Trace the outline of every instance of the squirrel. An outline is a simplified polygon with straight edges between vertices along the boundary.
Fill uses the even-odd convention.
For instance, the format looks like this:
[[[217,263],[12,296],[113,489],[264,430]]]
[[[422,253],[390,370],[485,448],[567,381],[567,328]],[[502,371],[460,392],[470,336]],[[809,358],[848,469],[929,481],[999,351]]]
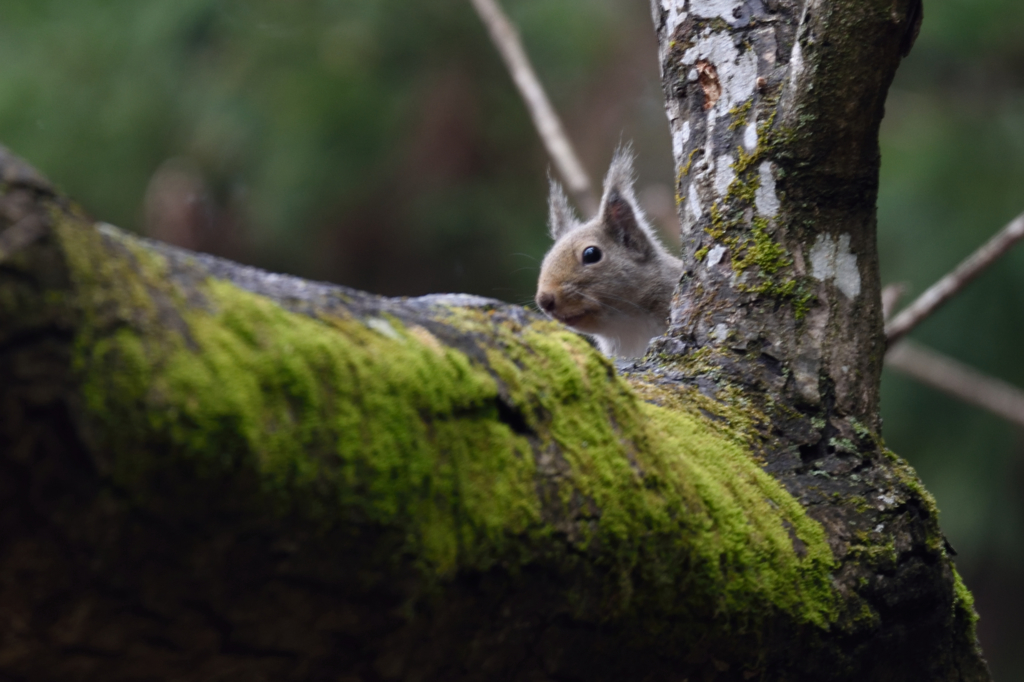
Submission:
[[[598,214],[587,222],[578,220],[560,184],[551,179],[549,205],[549,232],[555,242],[543,259],[535,300],[543,312],[574,330],[593,337],[602,352],[609,356],[638,357],[644,354],[651,339],[664,333],[667,327],[672,295],[683,273],[683,262],[668,253],[658,240],[637,203],[634,192],[633,154],[629,147],[621,147],[615,154],[606,177]]]

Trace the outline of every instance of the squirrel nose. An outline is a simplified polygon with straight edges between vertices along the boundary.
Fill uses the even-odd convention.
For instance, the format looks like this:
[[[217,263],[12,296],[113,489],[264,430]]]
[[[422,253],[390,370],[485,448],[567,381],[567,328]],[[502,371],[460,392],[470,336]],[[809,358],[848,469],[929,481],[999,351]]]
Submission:
[[[555,296],[548,292],[538,293],[536,300],[539,307],[544,311],[548,313],[552,312],[556,306]]]

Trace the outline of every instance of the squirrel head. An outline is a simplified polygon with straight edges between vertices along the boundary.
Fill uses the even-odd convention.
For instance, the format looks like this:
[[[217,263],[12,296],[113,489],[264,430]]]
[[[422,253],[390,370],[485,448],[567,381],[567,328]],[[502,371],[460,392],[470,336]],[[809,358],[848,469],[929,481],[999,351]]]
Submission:
[[[650,339],[665,330],[672,293],[681,275],[682,262],[668,254],[655,237],[636,201],[633,188],[633,155],[628,147],[617,151],[609,169],[598,214],[586,223],[577,219],[561,186],[552,180],[549,207],[550,233],[555,242],[543,260],[535,301],[540,309],[553,318],[580,332],[594,336],[602,350],[608,355],[641,356]]]

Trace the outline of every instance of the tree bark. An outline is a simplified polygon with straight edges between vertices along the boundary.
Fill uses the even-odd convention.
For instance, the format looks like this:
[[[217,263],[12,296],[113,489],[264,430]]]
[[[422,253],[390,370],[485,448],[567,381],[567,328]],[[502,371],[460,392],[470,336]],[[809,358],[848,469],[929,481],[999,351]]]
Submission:
[[[748,2],[720,17],[722,2],[664,2],[655,6],[680,182],[689,270],[675,302],[671,329],[642,363],[618,368],[564,328],[517,307],[469,296],[390,299],[269,273],[138,239],[91,220],[19,159],[0,155],[0,678],[43,680],[986,680],[970,595],[958,578],[931,499],[909,467],[885,449],[878,435],[877,396],[882,340],[873,218],[882,102],[911,22],[904,2]]]
[[[720,365],[732,378],[781,395],[787,403],[855,418],[877,430],[879,379],[884,351],[875,230],[879,162],[878,135],[886,94],[898,64],[911,0],[780,0],[768,3],[693,1],[689,13],[683,0],[663,0],[656,7],[663,76],[679,179],[677,190],[683,219],[684,253],[692,267],[684,281],[671,335],[707,351],[705,361]]]

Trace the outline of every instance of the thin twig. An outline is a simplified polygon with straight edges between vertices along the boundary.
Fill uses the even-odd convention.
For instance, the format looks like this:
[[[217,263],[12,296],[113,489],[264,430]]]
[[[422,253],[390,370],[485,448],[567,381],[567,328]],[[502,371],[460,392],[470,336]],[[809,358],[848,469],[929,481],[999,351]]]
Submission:
[[[903,340],[889,350],[885,358],[886,366],[970,404],[980,407],[1024,428],[1024,391],[1003,381],[986,376],[955,360],[921,346],[910,340]]]
[[[987,410],[1016,424],[1024,425],[1024,391],[998,379],[989,377],[955,360],[908,340],[902,340],[890,348],[885,357],[886,366],[956,398]],[[905,284],[893,284],[885,287],[882,292],[883,316],[887,321],[905,291]]]
[[[883,288],[881,295],[882,304],[883,320],[888,321],[906,290],[906,285],[902,283],[888,285]]]
[[[481,18],[504,61],[525,103],[545,147],[557,170],[580,209],[589,216],[597,212],[598,204],[589,177],[580,162],[556,112],[550,102],[527,56],[516,29],[495,0],[470,0]]]
[[[886,325],[885,331],[887,343],[891,346],[934,312],[938,308],[956,294],[1007,251],[1018,241],[1024,238],[1024,213],[1013,221],[964,261],[953,271],[941,279]]]

